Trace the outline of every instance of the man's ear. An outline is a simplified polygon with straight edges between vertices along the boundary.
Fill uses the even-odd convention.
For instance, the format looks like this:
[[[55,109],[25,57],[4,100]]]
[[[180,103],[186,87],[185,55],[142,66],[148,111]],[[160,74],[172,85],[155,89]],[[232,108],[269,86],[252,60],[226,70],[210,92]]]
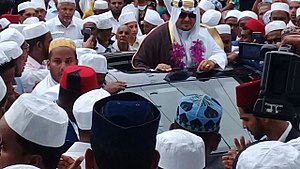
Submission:
[[[36,45],[38,48],[38,49],[42,50],[43,46],[42,42],[41,41],[37,41]]]
[[[95,160],[93,153],[94,152],[90,149],[87,149],[85,155],[85,168],[88,169],[93,169],[97,168]]]
[[[160,160],[160,155],[158,151],[156,150],[154,150],[153,156],[152,160],[151,169],[157,169],[158,168],[159,158]]]
[[[25,162],[28,164],[35,166],[39,168],[45,167],[43,164],[43,160],[41,155],[29,155],[25,156]]]

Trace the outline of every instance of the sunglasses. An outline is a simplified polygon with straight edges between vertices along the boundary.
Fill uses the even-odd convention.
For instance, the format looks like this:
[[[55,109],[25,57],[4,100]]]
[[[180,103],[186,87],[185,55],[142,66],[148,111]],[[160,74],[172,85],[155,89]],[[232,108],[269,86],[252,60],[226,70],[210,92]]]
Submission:
[[[196,18],[196,14],[192,13],[187,13],[181,12],[179,16],[179,18],[186,18],[187,17],[192,18]]]

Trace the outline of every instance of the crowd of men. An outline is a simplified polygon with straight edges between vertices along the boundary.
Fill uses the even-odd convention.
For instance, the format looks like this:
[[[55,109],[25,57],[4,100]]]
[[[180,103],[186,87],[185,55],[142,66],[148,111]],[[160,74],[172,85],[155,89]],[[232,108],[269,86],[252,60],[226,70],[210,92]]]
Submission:
[[[208,164],[208,156],[217,149],[222,137],[220,133],[223,107],[216,99],[206,94],[193,94],[184,96],[179,100],[174,120],[169,130],[157,135],[161,114],[158,108],[152,102],[137,94],[126,91],[126,81],[107,82],[108,64],[104,54],[129,51],[135,52],[131,61],[133,69],[165,72],[185,68],[202,72],[210,71],[215,68],[225,69],[228,64],[235,64],[239,59],[239,42],[266,43],[279,46],[286,44],[294,45],[295,53],[300,54],[300,0],[256,0],[252,1],[224,0],[138,0],[134,1],[116,0],[34,0],[28,1],[0,0],[0,164],[0,168],[31,169],[29,168],[52,169],[102,168],[107,169],[200,169],[204,168],[247,169],[267,168],[296,169],[300,166],[300,130],[287,121],[258,117],[253,114],[253,109],[260,92],[260,79],[255,80],[236,86],[236,104],[243,127],[249,131],[257,141],[247,142],[244,137],[233,139],[236,146],[229,150],[222,158],[223,167]]]

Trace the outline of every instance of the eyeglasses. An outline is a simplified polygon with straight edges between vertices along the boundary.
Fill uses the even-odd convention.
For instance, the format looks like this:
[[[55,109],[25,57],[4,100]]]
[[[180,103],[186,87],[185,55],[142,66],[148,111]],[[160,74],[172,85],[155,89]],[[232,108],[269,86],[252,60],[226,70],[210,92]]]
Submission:
[[[192,13],[187,13],[181,12],[179,16],[179,18],[186,18],[187,17],[192,18],[196,18],[196,14]]]

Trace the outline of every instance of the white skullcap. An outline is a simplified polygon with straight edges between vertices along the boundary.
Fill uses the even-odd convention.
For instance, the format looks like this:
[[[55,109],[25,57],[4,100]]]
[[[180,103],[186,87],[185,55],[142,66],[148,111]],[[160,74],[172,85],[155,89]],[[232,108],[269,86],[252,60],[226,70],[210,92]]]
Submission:
[[[296,17],[300,16],[300,8],[297,8],[296,13]]]
[[[120,24],[122,25],[132,22],[137,22],[137,21],[133,12],[126,12],[128,13],[124,13],[120,15],[119,20]]]
[[[159,168],[169,169],[201,169],[205,167],[205,146],[202,138],[187,131],[179,129],[167,131],[157,135],[156,150],[160,153]]]
[[[76,48],[77,59],[78,57],[79,59],[82,55],[87,54],[96,54],[98,53],[94,50],[89,48]]]
[[[0,20],[0,24],[2,28],[4,28],[8,27],[11,22],[7,19],[5,18],[1,18]]]
[[[9,28],[13,28],[17,30],[21,33],[23,33],[23,30],[25,26],[26,28],[27,24],[11,24],[10,23]]]
[[[0,42],[0,48],[4,53],[10,60],[15,59],[16,59],[22,55],[23,51],[21,48],[16,42],[12,41],[7,41],[3,42]]]
[[[7,91],[7,88],[1,76],[0,77],[0,103],[6,95]],[[1,53],[4,54],[2,53],[4,52],[0,52],[0,61],[1,59]],[[0,64],[1,66],[1,62]]]
[[[266,12],[265,13],[263,16],[263,21],[265,25],[269,23],[270,21],[271,10],[269,10]]]
[[[144,19],[144,21],[145,21],[153,25],[157,25],[156,26],[161,24],[165,22],[164,21],[163,18],[162,20],[158,12],[154,10],[150,9],[147,9],[146,12]]]
[[[289,13],[289,5],[285,3],[279,2],[275,2],[277,3],[272,3],[271,8],[271,12],[279,10],[280,11],[284,11],[288,13]]]
[[[275,20],[277,21],[273,21],[269,23],[265,26],[265,33],[266,35],[271,32],[274,31],[278,30],[282,30],[286,28],[287,26],[285,22],[280,20]]]
[[[241,18],[248,17],[249,17],[257,20],[258,18],[257,14],[252,11],[246,10],[244,11],[242,11],[238,19],[238,22]]]
[[[108,9],[108,2],[104,0],[96,0],[94,4],[94,10],[97,10]]]
[[[90,91],[80,96],[75,102],[73,106],[73,113],[77,123],[78,128],[82,130],[91,130],[92,124],[92,117],[93,107],[96,102],[106,97],[110,96],[110,95],[106,90],[102,89],[96,89],[91,91]]]
[[[0,52],[0,66],[11,61],[11,59],[5,55],[5,54],[1,49]]]
[[[214,26],[218,25],[221,19],[221,12],[217,11],[213,9],[210,9],[206,11],[202,16],[202,23],[203,23],[209,26]]]
[[[25,41],[25,37],[17,30],[13,28],[8,28],[4,30],[0,33],[0,42],[10,41],[14,41],[14,42],[18,43],[19,46],[23,46],[22,45]]]
[[[36,17],[28,17],[30,18],[26,18],[23,22],[23,24],[31,24],[40,22],[38,18]]]
[[[78,64],[81,65],[88,66],[94,69],[96,73],[106,74],[107,72],[107,61],[105,56],[98,54],[85,54],[81,56],[80,56],[78,60]]]
[[[23,29],[23,33],[26,40],[30,40],[41,36],[49,32],[49,29],[45,22],[39,22],[37,23],[31,24],[27,26]]]
[[[93,15],[91,16],[90,16],[86,18],[83,20],[83,24],[85,24],[89,22],[94,23],[96,26],[98,24],[97,20],[98,22],[98,16],[97,15]]]
[[[225,18],[226,19],[230,17],[240,18],[238,17],[241,15],[241,11],[237,10],[229,10],[226,15]]]
[[[54,102],[39,97],[35,95],[25,93],[20,95],[18,99],[13,103],[9,110],[5,113],[4,117],[9,127],[22,137],[36,144],[47,147],[60,147],[64,145],[66,136],[69,118],[68,119],[67,113]]]
[[[205,11],[207,11],[209,9],[215,9],[215,7],[213,3],[207,0],[201,0],[198,5],[198,7],[204,10]]]
[[[59,91],[60,89],[60,85],[59,84],[55,85],[51,87],[40,96],[48,100],[52,101],[56,102],[54,101],[58,100]]]
[[[231,27],[227,24],[222,24],[215,26],[215,27],[219,34],[231,34]]]
[[[272,0],[262,0],[262,2],[265,2],[272,3]]]
[[[98,22],[97,27],[99,29],[108,29],[112,28],[112,23],[111,18],[109,18],[106,14],[105,17],[102,17],[102,16],[98,18]]]
[[[296,149],[290,145],[277,141],[264,141],[266,142],[261,142],[253,145],[249,147],[241,153],[238,159],[236,169],[257,169],[261,168],[266,169],[280,169],[294,169],[299,168],[300,164],[300,152]]]
[[[138,8],[137,8],[132,4],[127,4],[129,5],[124,6],[121,11],[121,15],[125,13],[127,13],[131,12],[135,14],[135,15],[136,21],[139,16],[138,12]]]
[[[289,0],[289,2],[300,2],[300,0]]]
[[[30,9],[35,9],[35,7],[34,3],[30,2],[22,2],[24,3],[20,3],[18,6],[18,13],[23,10]]]
[[[35,8],[38,9],[42,9],[46,11],[45,1],[43,0],[31,0],[31,2],[35,4]]]
[[[8,166],[3,169],[40,169],[36,167],[31,165],[23,164],[17,164],[9,166]]]
[[[58,4],[65,3],[72,3],[76,4],[75,0],[58,0]]]

